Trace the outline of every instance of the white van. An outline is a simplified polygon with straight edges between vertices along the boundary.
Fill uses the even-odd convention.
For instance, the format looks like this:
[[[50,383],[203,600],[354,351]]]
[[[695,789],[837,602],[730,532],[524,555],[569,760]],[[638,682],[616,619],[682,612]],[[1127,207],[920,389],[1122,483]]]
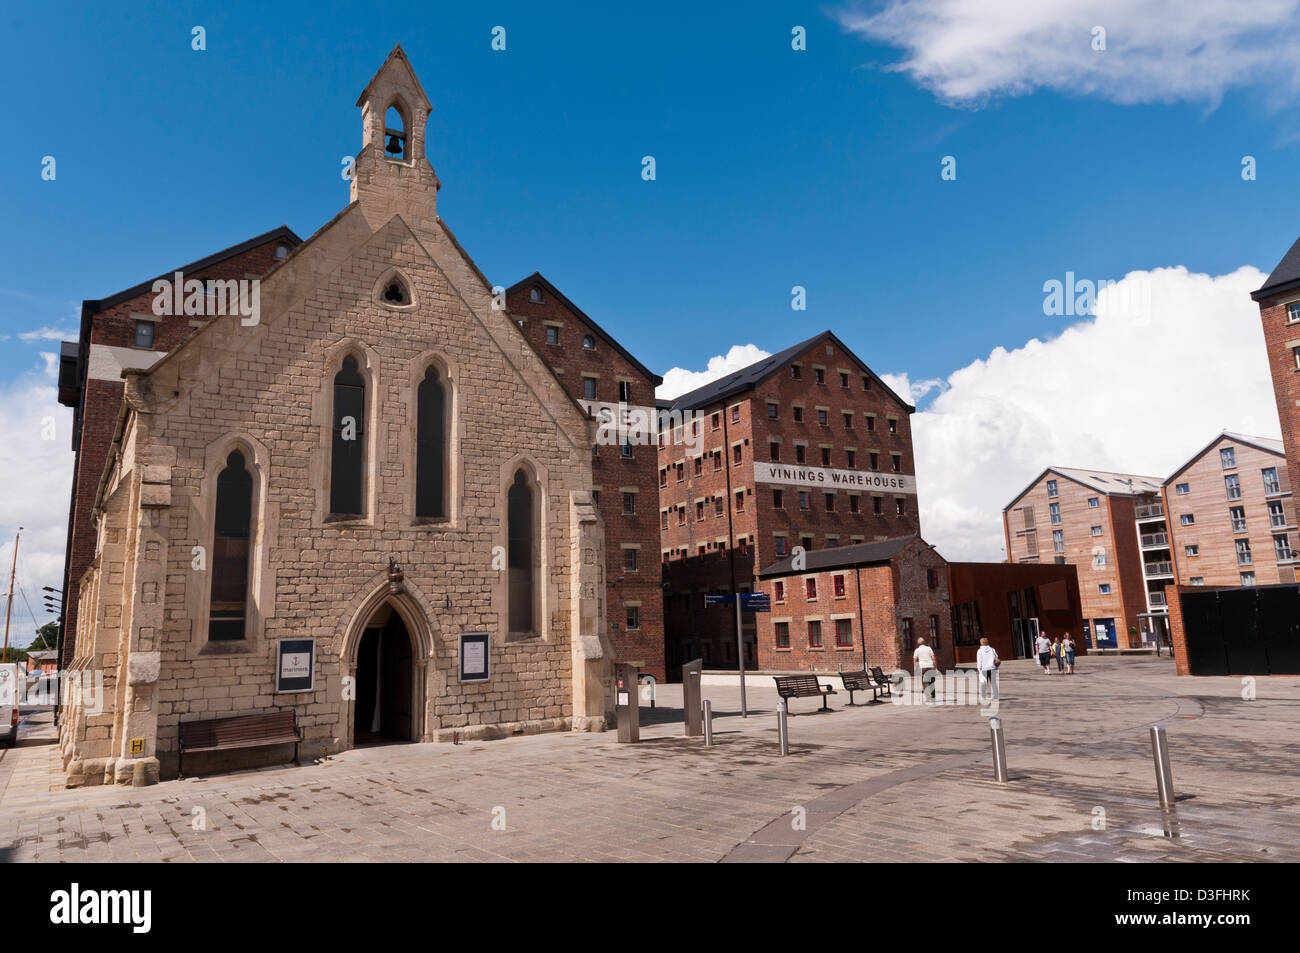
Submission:
[[[20,714],[20,703],[23,687],[23,668],[17,663],[0,663],[0,739],[6,747],[12,747],[16,744]]]

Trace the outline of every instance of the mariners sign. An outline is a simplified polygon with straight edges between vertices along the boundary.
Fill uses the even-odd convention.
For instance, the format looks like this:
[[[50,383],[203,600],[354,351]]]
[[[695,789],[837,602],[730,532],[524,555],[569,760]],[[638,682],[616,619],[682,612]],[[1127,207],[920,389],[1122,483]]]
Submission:
[[[774,463],[756,463],[754,467],[756,482],[800,486],[869,491],[898,494],[916,494],[915,476],[910,475],[872,471],[845,470]]]

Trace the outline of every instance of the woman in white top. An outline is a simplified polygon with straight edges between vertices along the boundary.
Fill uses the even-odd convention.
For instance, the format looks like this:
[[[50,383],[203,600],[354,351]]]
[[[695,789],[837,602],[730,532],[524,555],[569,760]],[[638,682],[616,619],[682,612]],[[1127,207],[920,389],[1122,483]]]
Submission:
[[[990,644],[988,638],[981,638],[976,660],[980,677],[981,691],[982,698],[986,690],[994,697],[997,697],[996,677],[996,671],[1001,661],[996,651]]]

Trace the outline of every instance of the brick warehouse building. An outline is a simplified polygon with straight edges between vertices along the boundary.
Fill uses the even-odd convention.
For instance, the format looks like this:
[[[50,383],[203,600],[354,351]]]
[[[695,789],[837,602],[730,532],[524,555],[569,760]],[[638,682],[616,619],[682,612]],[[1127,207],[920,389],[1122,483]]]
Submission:
[[[658,473],[667,665],[670,677],[692,658],[701,657],[707,666],[736,667],[734,608],[704,608],[706,594],[753,591],[759,570],[791,554],[795,545],[811,551],[920,534],[910,416],[914,411],[829,330],[667,403],[660,416]],[[750,613],[743,620],[747,668],[757,662],[757,626]]]
[[[1070,564],[1017,563],[952,563],[948,565],[949,593],[952,609],[954,650],[957,664],[975,663],[980,639],[987,637],[1001,659],[1032,658],[1036,655],[1033,643],[1039,633],[1055,638],[1069,634],[1075,639],[1077,655],[1087,654],[1087,648],[1080,636],[1084,628],[1077,568]]]
[[[947,563],[933,547],[915,535],[812,551],[798,561],[789,555],[759,572],[762,588],[771,595],[772,613],[757,613],[757,666],[764,671],[836,671],[878,666],[889,672],[912,668],[912,652],[921,637],[934,649],[940,670],[950,669],[956,661],[952,636]]]
[[[606,557],[606,596],[610,638],[618,659],[643,662],[643,670],[663,681],[665,672],[658,513],[657,454],[648,432],[639,442],[627,435],[620,441],[617,422],[630,412],[652,421],[656,409],[654,391],[663,379],[649,370],[540,274],[535,273],[506,290],[506,304],[535,350],[551,367],[569,395],[591,414],[617,423],[603,428],[592,458],[593,491],[604,522]]]
[[[104,430],[81,411],[82,480],[94,483],[95,555],[67,593],[78,605],[71,670],[87,677],[103,672],[102,696],[79,696],[64,710],[59,737],[70,784],[152,780],[176,771],[180,722],[292,708],[309,757],[375,740],[449,740],[545,730],[603,728],[610,708],[609,644],[604,617],[604,536],[592,491],[597,422],[573,399],[437,214],[438,177],[425,157],[425,123],[432,107],[399,46],[361,93],[362,140],[347,206],[304,244],[294,241],[275,265],[247,269],[259,282],[260,314],[222,313],[177,334],[155,328],[168,353],[120,360],[123,392],[100,479],[91,481],[91,436]],[[79,407],[99,390],[91,351]],[[244,764],[285,755],[275,750],[233,759]],[[200,286],[195,307],[210,315]]]
[[[74,453],[73,476],[63,590],[68,595],[94,558],[96,533],[92,517],[96,492],[104,471],[122,403],[124,388],[122,369],[150,367],[207,321],[200,315],[155,315],[154,306],[154,278],[104,299],[83,301],[79,341],[65,342],[61,350],[58,402],[73,409],[72,448]],[[286,225],[178,269],[199,280],[260,277],[302,242]],[[68,597],[61,625],[60,666],[66,668],[73,659],[74,640],[61,635],[77,631],[78,602]],[[157,277],[171,279],[174,271]]]
[[[1284,450],[1291,472],[1299,472],[1300,462],[1300,239],[1297,239],[1260,288],[1251,295],[1259,308],[1282,433]]]
[[[1051,562],[1076,565],[1082,606],[1084,646],[1100,648],[1138,648],[1144,632],[1165,635],[1164,587],[1175,578],[1159,477],[1050,466],[1002,510],[1008,562],[1033,564]]]

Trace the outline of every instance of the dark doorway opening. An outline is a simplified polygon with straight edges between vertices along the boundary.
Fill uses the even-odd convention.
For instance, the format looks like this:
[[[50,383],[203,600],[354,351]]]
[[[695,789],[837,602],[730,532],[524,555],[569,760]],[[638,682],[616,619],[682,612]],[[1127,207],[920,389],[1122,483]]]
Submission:
[[[357,653],[356,678],[356,696],[354,704],[354,746],[413,740],[412,700],[414,695],[412,649],[410,637],[400,615],[389,607],[384,607],[374,616],[362,635]]]

